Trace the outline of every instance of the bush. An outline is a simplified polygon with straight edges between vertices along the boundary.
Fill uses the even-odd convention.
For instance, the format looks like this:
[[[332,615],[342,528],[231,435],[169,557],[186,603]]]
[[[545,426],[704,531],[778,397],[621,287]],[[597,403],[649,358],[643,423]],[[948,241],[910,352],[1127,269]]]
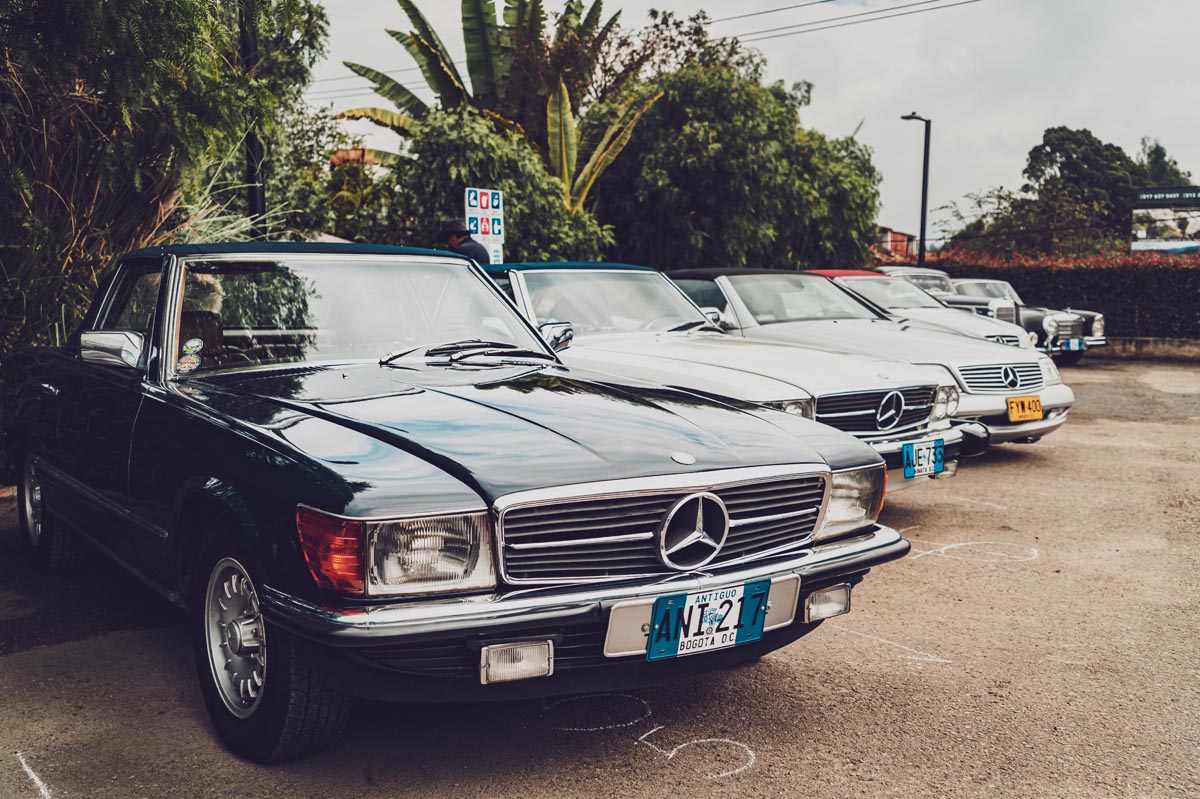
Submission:
[[[953,277],[991,278],[1009,281],[1027,303],[1055,308],[1071,307],[1103,313],[1106,319],[1106,335],[1120,337],[1151,337],[1200,339],[1200,257],[1147,254],[1135,254],[1116,258],[1092,257],[1065,261],[1027,259],[1017,263],[990,261],[975,262],[949,258],[933,260],[930,265],[946,271]]]
[[[419,130],[410,136],[394,172],[395,192],[390,201],[397,217],[389,243],[431,247],[445,219],[463,219],[465,189],[469,186],[501,190],[505,199],[505,260],[593,260],[602,258],[613,243],[611,230],[601,226],[587,210],[571,213],[563,204],[563,184],[548,172],[541,157],[522,135],[498,132],[493,124],[474,110],[461,108],[450,111],[432,111],[421,121]]]

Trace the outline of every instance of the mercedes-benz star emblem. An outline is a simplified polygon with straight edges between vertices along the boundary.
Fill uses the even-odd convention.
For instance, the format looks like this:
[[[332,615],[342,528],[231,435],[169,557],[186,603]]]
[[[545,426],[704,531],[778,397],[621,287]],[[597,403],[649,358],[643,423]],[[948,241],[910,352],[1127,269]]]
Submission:
[[[900,391],[891,391],[881,401],[876,413],[876,425],[879,430],[890,430],[898,425],[905,410],[905,399]]]
[[[1020,379],[1017,373],[1013,367],[1005,365],[1001,371],[1001,377],[1005,385],[1011,389],[1016,389],[1020,384]]]
[[[728,511],[723,501],[713,493],[701,492],[682,498],[670,509],[658,531],[659,558],[666,566],[681,571],[687,571],[699,568],[711,562],[719,552],[728,535],[730,525]]]

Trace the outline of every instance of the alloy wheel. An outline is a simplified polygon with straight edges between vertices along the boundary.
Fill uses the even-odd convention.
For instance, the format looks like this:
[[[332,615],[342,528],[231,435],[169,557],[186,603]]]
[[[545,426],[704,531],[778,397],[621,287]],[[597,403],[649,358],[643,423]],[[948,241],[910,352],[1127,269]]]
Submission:
[[[225,707],[237,718],[245,719],[253,715],[261,702],[265,685],[267,655],[264,623],[256,590],[245,568],[235,559],[225,558],[214,564],[207,587],[204,612],[205,634],[211,674]]]

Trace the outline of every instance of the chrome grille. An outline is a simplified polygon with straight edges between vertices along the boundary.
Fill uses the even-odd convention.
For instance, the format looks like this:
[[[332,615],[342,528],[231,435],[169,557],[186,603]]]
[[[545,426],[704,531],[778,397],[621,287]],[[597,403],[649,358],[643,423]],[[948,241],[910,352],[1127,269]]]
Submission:
[[[1084,336],[1084,319],[1076,317],[1065,319],[1061,317],[1056,317],[1058,324],[1056,337],[1060,339],[1078,338]]]
[[[896,432],[917,426],[927,422],[932,412],[937,390],[934,385],[899,389],[905,400],[905,407],[898,424],[881,432],[876,419],[876,415],[881,403],[890,391],[874,391],[822,396],[817,399],[816,420],[841,430],[859,435],[870,435]]]
[[[730,530],[725,543],[706,571],[736,562],[809,545],[824,502],[827,478],[817,473],[711,486],[619,495],[601,495],[510,507],[500,513],[499,524],[503,575],[508,583],[557,584],[676,574],[658,558],[658,530],[670,509],[678,501],[700,490],[712,491],[725,502],[730,518]]]
[[[1041,369],[1037,363],[1004,364],[979,365],[959,367],[958,370],[968,391],[976,393],[1008,393],[1041,388],[1043,384]],[[1010,386],[1004,381],[1003,372],[1006,366],[1011,367],[1018,379],[1016,386]]]
[[[1015,335],[1004,335],[990,335],[986,336],[987,340],[998,343],[1010,346],[1019,347],[1021,343],[1019,337]]]

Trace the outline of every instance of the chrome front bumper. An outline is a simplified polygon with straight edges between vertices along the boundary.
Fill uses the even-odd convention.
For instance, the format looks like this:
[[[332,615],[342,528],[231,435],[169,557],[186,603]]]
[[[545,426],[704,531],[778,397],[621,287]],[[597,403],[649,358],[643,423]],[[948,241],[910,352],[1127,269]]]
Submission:
[[[1007,422],[1007,394],[961,394],[958,417],[982,422],[987,426],[992,443],[1003,443],[1041,437],[1055,431],[1065,423],[1075,399],[1073,391],[1066,385],[1058,384],[1035,391],[1014,391],[1011,395],[1037,395],[1041,400],[1044,416],[1042,420],[1018,423]]]
[[[1108,345],[1106,337],[1102,336],[1089,336],[1084,339],[1088,348]]]
[[[884,458],[888,466],[888,492],[893,493],[930,479],[955,476],[956,469],[952,467],[940,475],[930,475],[909,479],[905,478],[902,464],[897,463],[905,445],[909,443],[941,438],[946,448],[946,461],[947,465],[983,452],[987,447],[989,433],[987,427],[976,423],[956,421],[950,427],[928,431],[905,438],[880,442],[868,442],[873,449]]]
[[[857,535],[797,551],[794,558],[718,574],[695,572],[669,576],[653,583],[594,585],[565,589],[561,587],[515,590],[503,594],[422,600],[365,607],[336,608],[317,605],[265,585],[261,593],[265,614],[269,620],[298,634],[323,643],[348,647],[372,645],[389,639],[394,642],[460,634],[483,636],[524,624],[560,624],[585,621],[602,622],[605,610],[618,602],[653,598],[663,594],[709,590],[754,580],[797,575],[801,581],[801,592],[806,581],[855,574],[906,555],[910,544],[894,529],[877,525]]]

